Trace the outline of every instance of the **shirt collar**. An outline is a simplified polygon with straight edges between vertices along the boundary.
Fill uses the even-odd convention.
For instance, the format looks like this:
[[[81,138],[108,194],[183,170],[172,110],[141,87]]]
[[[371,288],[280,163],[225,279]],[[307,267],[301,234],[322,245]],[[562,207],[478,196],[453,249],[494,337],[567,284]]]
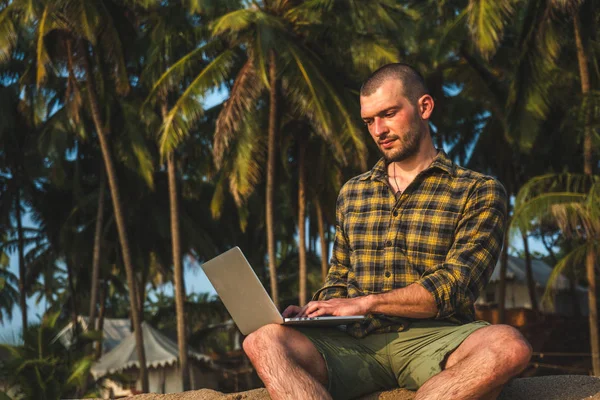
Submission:
[[[434,159],[431,164],[426,170],[438,168],[452,176],[456,175],[455,174],[455,165],[445,152],[443,149],[438,149],[438,153]],[[370,171],[362,176],[361,180],[376,179],[386,178],[387,172],[386,167],[387,165],[384,158],[381,158],[373,167]]]

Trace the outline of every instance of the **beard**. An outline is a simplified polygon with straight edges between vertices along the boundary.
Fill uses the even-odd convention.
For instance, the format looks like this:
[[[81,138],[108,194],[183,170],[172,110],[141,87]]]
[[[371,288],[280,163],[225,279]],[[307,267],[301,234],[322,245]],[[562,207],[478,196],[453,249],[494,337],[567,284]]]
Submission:
[[[401,162],[414,156],[419,152],[424,133],[418,123],[414,123],[409,129],[404,136],[393,136],[390,138],[399,139],[401,147],[387,151],[380,149],[384,158],[387,163],[396,162]]]

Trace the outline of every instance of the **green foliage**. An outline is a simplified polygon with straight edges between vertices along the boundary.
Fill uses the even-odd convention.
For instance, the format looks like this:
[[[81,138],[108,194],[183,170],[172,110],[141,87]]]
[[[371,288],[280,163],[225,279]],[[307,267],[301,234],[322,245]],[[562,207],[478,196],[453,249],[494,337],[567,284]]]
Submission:
[[[59,331],[59,313],[45,314],[41,324],[30,326],[23,334],[23,343],[19,345],[0,345],[9,354],[9,358],[0,367],[0,372],[5,378],[9,387],[17,393],[17,398],[32,399],[57,399],[74,396],[83,381],[88,379],[90,366],[93,360],[90,356],[85,356],[82,351],[85,341],[79,339],[74,342],[78,344],[67,349],[55,338]]]

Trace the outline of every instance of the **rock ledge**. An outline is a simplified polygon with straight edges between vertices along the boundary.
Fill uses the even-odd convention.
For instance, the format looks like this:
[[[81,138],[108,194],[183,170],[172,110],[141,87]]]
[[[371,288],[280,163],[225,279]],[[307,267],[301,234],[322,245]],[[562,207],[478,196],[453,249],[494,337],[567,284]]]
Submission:
[[[515,379],[506,385],[498,400],[581,400],[585,399],[600,400],[600,378],[581,375],[559,375],[530,378]],[[209,389],[170,394],[147,394],[129,397],[133,400],[269,400],[270,398],[266,390],[262,388],[239,393],[225,394]],[[403,389],[397,389],[389,391],[374,393],[363,397],[359,400],[410,400],[414,398],[414,392]]]

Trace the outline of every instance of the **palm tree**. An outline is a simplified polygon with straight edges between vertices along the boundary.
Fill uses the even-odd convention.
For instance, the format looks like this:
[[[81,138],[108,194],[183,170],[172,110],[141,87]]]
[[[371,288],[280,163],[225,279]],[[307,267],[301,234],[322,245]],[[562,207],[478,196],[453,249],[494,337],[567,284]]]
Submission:
[[[331,159],[326,143],[314,134],[309,143],[309,152],[313,161],[307,165],[308,189],[308,197],[314,209],[317,228],[320,246],[321,264],[321,276],[323,284],[327,276],[329,260],[328,256],[329,244],[326,233],[330,231],[330,227],[335,224],[335,206],[337,195],[342,184],[342,173],[343,163],[339,160]],[[313,217],[311,217],[311,225],[313,225]]]
[[[581,11],[587,9],[593,10],[595,1],[552,1],[542,5],[535,1],[526,2],[523,32],[521,43],[526,45],[521,60],[518,77],[513,83],[509,92],[509,104],[530,103],[525,109],[539,117],[543,116],[547,113],[548,74],[555,64],[562,44],[558,33],[554,15],[561,12],[573,23],[573,34],[577,56],[582,96],[584,100],[583,147],[584,161],[584,173],[591,176],[593,172],[592,147],[592,129],[590,123],[589,106],[590,80],[588,51],[590,47],[586,43],[581,22]],[[475,11],[470,10],[470,20],[475,36],[475,42],[484,55],[491,55],[500,43],[500,39],[513,9],[510,1],[492,2],[478,2],[479,7],[474,7]],[[600,375],[600,337],[598,331],[598,321],[596,295],[595,272],[596,255],[594,251],[588,251],[586,262],[587,277],[590,287],[588,293],[591,343],[594,375]],[[529,81],[534,84],[523,85],[523,81]],[[591,25],[596,22],[590,19]],[[594,12],[589,14],[594,18]],[[534,51],[527,51],[530,47]]]
[[[589,253],[596,254],[600,243],[600,206],[600,180],[597,176],[570,174],[555,175],[551,174],[537,177],[529,181],[520,191],[516,200],[513,227],[520,229],[527,229],[532,226],[532,221],[554,221],[566,236],[582,238],[584,242],[562,258],[555,267],[549,281],[549,286],[556,281],[562,272],[577,265],[589,261]],[[594,369],[598,361],[597,355],[594,351],[594,327],[590,326],[590,336],[592,352],[592,364]],[[588,291],[592,292],[595,284],[588,274]],[[596,304],[590,304],[590,321]]]
[[[277,274],[274,223],[274,205],[276,157],[281,121],[285,120],[285,113],[308,116],[309,126],[329,144],[333,154],[341,159],[346,160],[343,143],[350,142],[356,150],[358,162],[365,165],[366,149],[355,119],[359,113],[353,109],[339,77],[332,77],[330,64],[324,61],[326,57],[320,57],[313,31],[319,31],[324,25],[320,14],[312,9],[303,9],[305,5],[282,1],[272,1],[254,5],[247,9],[235,11],[226,15],[215,22],[213,31],[216,36],[225,38],[233,46],[237,46],[245,51],[243,65],[236,75],[227,101],[219,117],[215,134],[215,152],[217,165],[222,165],[223,157],[231,143],[248,122],[253,120],[256,109],[268,101],[267,155],[265,209],[271,294],[274,301],[278,305]],[[300,302],[305,301],[306,268],[304,250],[304,190],[299,190],[299,229],[300,271]],[[393,51],[381,52],[381,47],[374,47],[366,59],[377,61],[394,59]],[[302,186],[304,172],[300,171],[298,183]],[[268,90],[268,100],[260,96]],[[326,8],[316,4],[315,9]],[[254,137],[262,136],[255,132]]]
[[[593,129],[591,125],[591,110],[589,97],[591,89],[590,80],[588,50],[589,46],[585,46],[580,17],[580,2],[569,2],[572,9],[572,14],[575,40],[581,85],[581,91],[584,102],[584,138],[583,136],[584,173],[588,176],[592,176],[593,172],[593,153],[592,148]],[[598,324],[597,297],[595,268],[598,252],[592,249],[587,253],[586,260],[586,274],[589,286],[588,292],[589,317],[591,346],[592,354],[593,372],[595,376],[600,376],[600,338]]]
[[[1,107],[3,114],[0,124],[0,140],[2,144],[0,154],[1,186],[0,216],[2,220],[0,224],[7,227],[16,225],[16,229],[11,229],[10,233],[15,239],[19,265],[18,285],[19,289],[19,304],[22,316],[22,325],[25,329],[28,323],[27,312],[27,270],[25,256],[25,243],[27,239],[27,228],[23,228],[23,217],[24,211],[31,203],[35,189],[36,180],[41,176],[41,158],[34,144],[39,133],[39,127],[35,127],[34,106],[29,97],[19,98],[19,89],[15,83],[8,87],[0,86]]]
[[[24,32],[34,27],[37,47],[36,52],[36,80],[39,87],[48,79],[48,65],[53,59],[45,42],[50,35],[57,34],[60,45],[58,55],[66,53],[67,59],[66,63],[70,78],[78,76],[71,68],[79,67],[84,74],[89,109],[101,148],[113,205],[114,212],[130,293],[131,310],[140,367],[142,390],[148,391],[148,380],[143,343],[136,285],[130,249],[125,226],[124,214],[115,167],[108,140],[110,128],[101,111],[97,82],[105,82],[106,72],[103,63],[111,63],[116,91],[119,96],[128,92],[129,86],[120,34],[118,29],[126,28],[124,10],[106,2],[96,2],[92,4],[81,0],[64,0],[56,2],[47,2],[40,0],[33,3],[17,1],[10,3],[2,12],[3,16],[0,27],[8,41],[3,41],[0,54],[10,54],[19,34],[19,26],[12,21],[21,22]],[[123,25],[116,24],[114,20],[119,20]],[[95,59],[95,64],[89,59]]]
[[[217,123],[214,146],[217,165],[222,166],[225,154],[229,154],[228,149],[241,130],[261,127],[255,123],[258,110],[267,109],[268,119],[265,212],[271,292],[274,302],[278,303],[274,219],[274,205],[276,157],[279,127],[283,118],[283,105],[287,104],[305,114],[340,158],[344,158],[342,143],[350,142],[358,149],[359,159],[364,163],[365,148],[355,120],[359,113],[349,112],[348,97],[343,93],[339,79],[334,78],[316,51],[306,44],[307,40],[316,38],[314,31],[321,35],[326,27],[319,19],[321,9],[332,12],[331,8],[321,4],[306,9],[293,2],[281,1],[255,2],[247,8],[228,13],[214,22],[213,34],[217,40],[207,43],[191,52],[172,66],[155,85],[154,93],[158,93],[189,74],[201,55],[213,54],[210,62],[194,78],[169,112],[162,139],[162,148],[172,149],[189,130],[191,125],[202,113],[196,99],[210,89],[234,78],[229,91],[229,96]],[[351,60],[354,64],[364,66],[395,59],[395,52],[375,45],[371,49],[369,45],[378,41],[372,37],[370,41],[363,40],[360,48],[353,48]],[[379,1],[365,7],[390,22],[391,18],[384,11],[395,12],[406,9],[388,1]],[[256,183],[262,174],[258,171],[248,172],[250,186]],[[239,204],[251,191],[234,194]],[[226,50],[219,49],[221,41],[226,41],[229,46]],[[258,146],[254,146],[254,157],[261,157]],[[339,43],[348,43],[347,37],[340,37]],[[262,135],[255,130],[254,138],[258,138]],[[266,91],[269,97],[262,97]]]
[[[96,326],[96,314],[98,307],[98,295],[100,276],[100,270],[102,247],[102,231],[105,221],[104,214],[105,210],[106,180],[104,174],[102,174],[98,194],[97,212],[95,221],[94,242],[93,247],[92,272],[90,296],[89,319],[88,325],[94,330]]]
[[[188,13],[178,4],[167,4],[157,7],[148,17],[147,24],[150,28],[147,34],[151,44],[142,74],[142,78],[148,81],[151,86],[158,80],[162,74],[170,68],[173,61],[178,59],[202,38],[198,35],[201,28],[192,24]],[[182,249],[180,233],[180,216],[178,195],[177,160],[177,148],[171,147],[160,146],[162,160],[166,159],[167,164],[169,195],[172,257],[177,321],[177,333],[181,379],[184,390],[189,389],[190,380],[188,362],[186,318],[184,308],[186,296],[183,278]],[[168,89],[164,88],[156,96],[163,125],[158,136],[163,143],[169,134],[169,127],[174,115],[168,111],[170,94]],[[192,34],[185,37],[181,34],[182,30]],[[202,108],[198,103],[192,106]],[[181,28],[187,25],[187,29]]]

